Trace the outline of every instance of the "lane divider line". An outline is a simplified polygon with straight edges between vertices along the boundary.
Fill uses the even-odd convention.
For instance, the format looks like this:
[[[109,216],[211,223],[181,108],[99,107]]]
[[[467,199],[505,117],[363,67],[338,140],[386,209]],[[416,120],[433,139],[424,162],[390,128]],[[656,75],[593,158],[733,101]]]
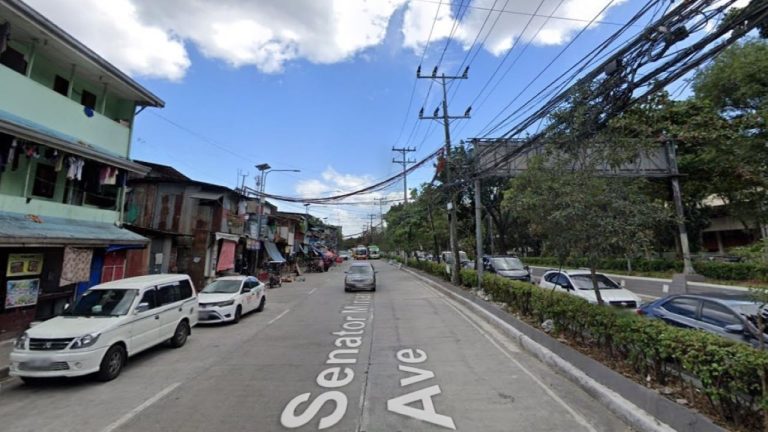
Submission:
[[[532,339],[510,324],[471,301],[441,286],[437,283],[409,269],[403,268],[404,271],[445,293],[506,333],[522,347],[541,361],[567,377],[578,386],[635,429],[645,431],[674,432],[673,428],[657,419],[613,390],[598,382],[576,367],[542,345]]]
[[[127,423],[138,414],[153,404],[157,402],[182,384],[181,382],[177,382],[170,385],[143,403],[127,413],[106,427],[102,432],[110,432],[114,431]]]
[[[287,309],[276,317],[267,323],[267,325],[270,325],[275,322],[281,318],[291,310],[289,309]]]
[[[307,295],[312,295],[317,289],[318,288],[314,288],[310,291],[309,291]]]

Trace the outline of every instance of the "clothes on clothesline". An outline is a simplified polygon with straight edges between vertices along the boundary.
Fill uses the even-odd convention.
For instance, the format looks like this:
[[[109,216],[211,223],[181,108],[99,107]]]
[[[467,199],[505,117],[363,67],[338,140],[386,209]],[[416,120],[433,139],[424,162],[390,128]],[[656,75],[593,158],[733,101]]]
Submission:
[[[84,164],[85,163],[83,159],[75,156],[71,156],[67,158],[68,169],[67,174],[67,180],[82,180],[82,172]]]
[[[100,169],[99,176],[99,184],[104,185],[116,185],[117,183],[118,169],[113,167],[105,166]]]

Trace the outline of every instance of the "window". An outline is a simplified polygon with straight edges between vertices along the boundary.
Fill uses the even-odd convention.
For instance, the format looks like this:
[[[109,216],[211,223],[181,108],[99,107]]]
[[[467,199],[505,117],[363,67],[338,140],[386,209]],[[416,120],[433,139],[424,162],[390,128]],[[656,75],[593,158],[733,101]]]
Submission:
[[[695,319],[699,304],[699,300],[691,298],[687,298],[683,297],[674,299],[664,304],[662,307],[669,312],[689,318]]]
[[[35,196],[46,198],[53,198],[55,193],[55,189],[57,177],[57,173],[53,166],[41,163],[37,163],[33,188],[32,193]]]
[[[192,287],[190,281],[186,279],[179,281],[180,295],[180,299],[185,299],[189,298],[193,296]]]
[[[738,324],[742,324],[741,320],[725,306],[709,301],[705,301],[702,308],[701,321],[713,325],[717,326],[722,328],[729,325]]]
[[[559,275],[559,273],[554,272],[546,275],[545,278],[546,281],[552,283],[556,283],[555,281]]]
[[[566,276],[562,274],[558,274],[558,276],[554,281],[554,283],[562,287],[568,287],[572,286],[572,285]]]
[[[139,304],[143,303],[147,303],[149,305],[149,309],[152,309],[157,307],[156,300],[155,289],[153,288],[146,291],[145,291]]]
[[[83,90],[81,96],[81,104],[84,106],[92,108],[90,109],[95,109],[96,101],[96,95],[86,90]]]
[[[169,285],[160,286],[157,291],[157,301],[159,306],[163,306],[169,304],[174,303],[181,300],[180,288],[178,283],[168,284]]]
[[[26,75],[27,66],[27,62],[25,59],[23,54],[17,51],[12,48],[7,46],[5,50],[0,55],[0,63],[17,72],[23,75]]]
[[[68,96],[69,88],[69,81],[66,79],[56,74],[54,81],[53,90],[61,95]]]

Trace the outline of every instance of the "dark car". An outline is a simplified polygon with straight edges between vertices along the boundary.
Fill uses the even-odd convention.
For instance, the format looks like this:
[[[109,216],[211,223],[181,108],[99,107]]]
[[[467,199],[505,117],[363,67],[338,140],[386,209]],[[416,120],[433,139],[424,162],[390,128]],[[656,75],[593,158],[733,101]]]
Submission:
[[[519,258],[512,256],[483,256],[483,266],[486,271],[497,274],[500,276],[511,279],[529,282],[531,281],[531,276],[529,267],[524,265]]]
[[[638,313],[653,319],[660,319],[671,325],[683,328],[698,329],[723,336],[733,340],[757,346],[759,340],[757,336],[759,333],[756,322],[759,305],[749,298],[742,295],[712,294],[685,294],[683,295],[671,295],[643,305],[638,309]]]
[[[353,262],[352,264],[346,272],[344,286],[346,292],[357,290],[365,290],[376,291],[376,273],[372,265],[368,262]]]

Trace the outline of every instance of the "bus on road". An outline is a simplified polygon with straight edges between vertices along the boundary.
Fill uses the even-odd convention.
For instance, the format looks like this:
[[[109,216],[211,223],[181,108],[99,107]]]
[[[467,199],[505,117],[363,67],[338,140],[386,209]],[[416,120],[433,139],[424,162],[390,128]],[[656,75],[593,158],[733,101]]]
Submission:
[[[369,259],[379,259],[380,257],[380,250],[378,246],[374,245],[369,245],[368,248]]]
[[[368,249],[367,247],[363,245],[358,245],[354,250],[353,254],[353,258],[357,260],[364,260],[368,259]]]

